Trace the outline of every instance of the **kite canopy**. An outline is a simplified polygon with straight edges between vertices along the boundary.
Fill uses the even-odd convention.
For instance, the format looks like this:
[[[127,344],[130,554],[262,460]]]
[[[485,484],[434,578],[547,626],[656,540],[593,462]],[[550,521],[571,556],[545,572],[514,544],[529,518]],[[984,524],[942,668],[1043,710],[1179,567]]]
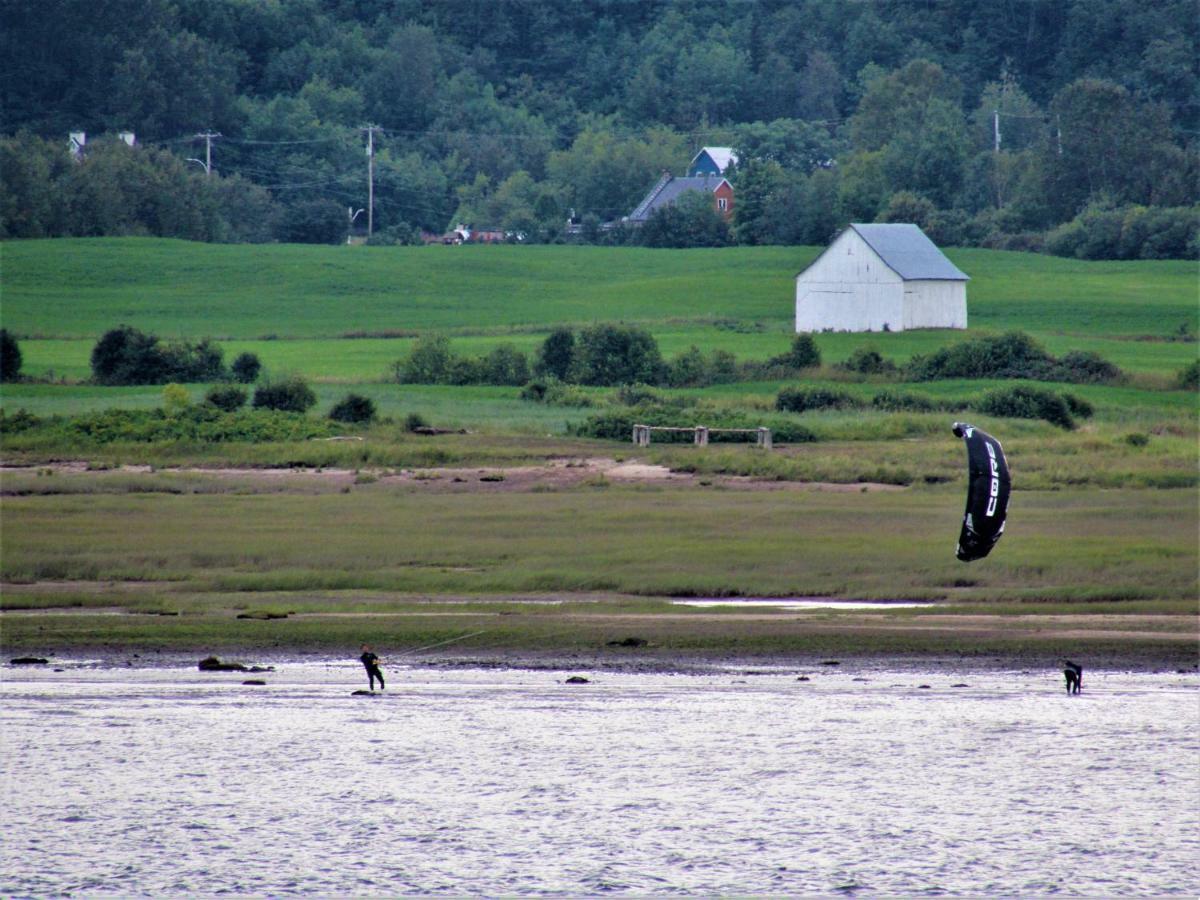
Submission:
[[[967,502],[956,554],[959,560],[969,562],[986,557],[1003,534],[1011,489],[1011,483],[1008,466],[1000,443],[987,433],[966,423],[955,423],[952,430],[955,435],[964,439],[967,448],[969,469]]]

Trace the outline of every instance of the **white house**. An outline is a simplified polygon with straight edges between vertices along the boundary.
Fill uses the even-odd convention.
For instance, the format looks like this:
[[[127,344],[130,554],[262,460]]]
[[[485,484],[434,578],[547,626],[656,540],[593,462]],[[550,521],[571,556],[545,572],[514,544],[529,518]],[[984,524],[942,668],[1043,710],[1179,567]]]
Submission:
[[[796,332],[843,331],[898,331],[917,328],[967,328],[966,283],[970,278],[952,264],[918,226],[911,224],[850,224],[814,262],[796,276]]]

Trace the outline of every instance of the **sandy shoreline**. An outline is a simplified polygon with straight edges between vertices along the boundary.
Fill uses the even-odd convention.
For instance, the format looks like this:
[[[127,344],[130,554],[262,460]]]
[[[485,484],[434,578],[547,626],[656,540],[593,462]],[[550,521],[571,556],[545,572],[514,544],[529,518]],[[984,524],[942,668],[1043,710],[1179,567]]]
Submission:
[[[397,655],[387,657],[387,648],[375,647],[381,654],[385,671],[401,672],[416,669],[468,669],[568,673],[676,674],[681,675],[728,674],[747,675],[788,673],[812,677],[833,672],[864,674],[881,671],[958,675],[1004,671],[1060,673],[1060,660],[1051,653],[968,653],[950,654],[841,653],[834,656],[795,654],[678,653],[639,649],[617,652],[606,650],[587,653],[548,651],[543,652]],[[13,665],[9,659],[14,655],[5,648],[0,666],[0,681],[30,670],[68,670],[72,668],[131,669],[198,669],[199,659],[216,654],[223,662],[242,663],[248,672],[207,673],[216,678],[252,676],[251,667],[285,669],[290,665],[357,664],[357,648],[348,648],[346,653],[275,648],[269,651],[241,652],[235,649],[212,653],[172,651],[162,652],[83,647],[76,649],[61,648],[43,665]],[[1114,672],[1200,674],[1195,653],[1138,653],[1133,647],[1128,654],[1080,655],[1087,671]]]

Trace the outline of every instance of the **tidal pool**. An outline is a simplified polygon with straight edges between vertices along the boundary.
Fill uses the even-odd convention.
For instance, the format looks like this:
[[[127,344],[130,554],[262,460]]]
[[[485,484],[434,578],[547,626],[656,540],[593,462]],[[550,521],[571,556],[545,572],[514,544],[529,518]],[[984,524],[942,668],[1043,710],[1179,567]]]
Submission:
[[[1068,697],[1057,672],[922,673],[865,668],[839,671],[763,669],[684,675],[583,672],[590,684],[565,685],[566,672],[389,667],[388,691],[376,697],[351,697],[365,682],[360,666],[340,663],[289,663],[266,675],[65,665],[62,672],[5,668],[0,689],[0,750],[4,753],[0,893],[179,896],[217,893],[287,895],[698,893],[702,894],[1185,894],[1200,893],[1200,708],[1196,677],[1087,672],[1082,696]]]

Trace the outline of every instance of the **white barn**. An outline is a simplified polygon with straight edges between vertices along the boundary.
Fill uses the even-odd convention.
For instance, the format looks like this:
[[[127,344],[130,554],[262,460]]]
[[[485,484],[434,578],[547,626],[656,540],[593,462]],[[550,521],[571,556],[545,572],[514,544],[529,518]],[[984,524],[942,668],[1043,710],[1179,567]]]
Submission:
[[[843,331],[898,331],[917,328],[967,328],[966,283],[970,278],[952,264],[920,228],[912,224],[850,224],[814,262],[796,276],[796,332]]]

